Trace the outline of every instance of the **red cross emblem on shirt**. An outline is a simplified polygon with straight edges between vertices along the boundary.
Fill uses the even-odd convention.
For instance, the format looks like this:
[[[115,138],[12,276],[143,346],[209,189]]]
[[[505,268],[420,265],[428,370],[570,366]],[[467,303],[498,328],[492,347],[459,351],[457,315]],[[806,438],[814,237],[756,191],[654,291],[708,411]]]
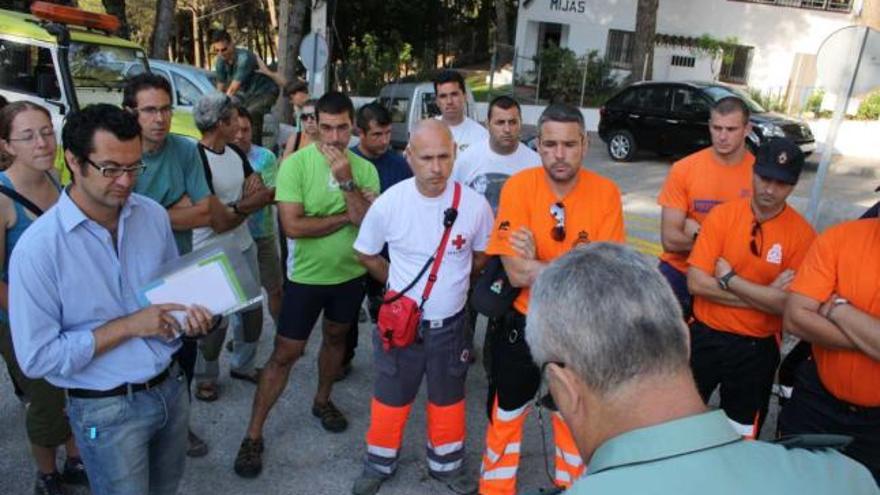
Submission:
[[[455,247],[457,250],[461,250],[465,243],[466,243],[466,239],[461,236],[461,234],[458,234],[454,240],[453,239],[452,243]]]

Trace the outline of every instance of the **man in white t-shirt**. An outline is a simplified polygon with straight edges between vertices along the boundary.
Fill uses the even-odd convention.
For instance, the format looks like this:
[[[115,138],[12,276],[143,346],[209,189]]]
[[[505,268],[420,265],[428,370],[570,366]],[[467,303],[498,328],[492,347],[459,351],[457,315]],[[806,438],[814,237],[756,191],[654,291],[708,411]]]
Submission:
[[[371,406],[371,423],[366,435],[367,449],[364,472],[353,484],[354,495],[373,495],[396,468],[406,422],[424,374],[428,382],[427,425],[427,456],[429,473],[457,493],[476,493],[476,483],[464,473],[465,408],[464,385],[470,359],[471,343],[468,337],[465,307],[471,275],[482,268],[493,220],[490,207],[483,197],[449,179],[455,156],[454,142],[448,128],[436,120],[426,120],[418,124],[407,149],[407,158],[415,177],[400,182],[383,193],[371,206],[362,223],[354,248],[371,275],[392,290],[399,292],[417,280],[404,295],[420,303],[429,276],[430,266],[426,263],[437,252],[445,230],[444,223],[452,222],[432,291],[424,305],[416,341],[409,346],[384,349],[377,331],[373,336],[376,375]],[[389,249],[390,264],[380,254],[386,241]],[[450,213],[457,190],[461,197],[455,213]]]
[[[235,99],[221,93],[213,93],[204,96],[197,102],[193,112],[196,125],[202,133],[198,148],[209,189],[223,205],[240,217],[240,223],[226,234],[234,238],[248,263],[255,280],[259,280],[257,248],[251,235],[246,220],[249,215],[272,203],[273,199],[272,190],[266,188],[258,174],[254,174],[244,151],[231,144],[238,129],[238,106]],[[262,326],[262,308],[260,304],[241,312],[241,324],[236,326],[234,332],[234,350],[231,364],[230,377],[256,383],[258,371],[255,367],[256,349]],[[218,358],[226,332],[223,328],[200,340],[196,371],[196,399],[212,401],[218,398],[216,379],[219,373]],[[212,227],[198,227],[193,230],[193,248],[198,249],[208,244],[219,235]]]
[[[444,70],[433,81],[436,97],[436,102],[441,112],[438,119],[445,123],[451,130],[458,154],[464,151],[469,147],[481,141],[488,137],[488,133],[485,128],[476,121],[466,116],[466,91],[465,82],[460,73],[452,70]]]
[[[534,167],[541,164],[540,155],[520,142],[522,126],[520,105],[516,100],[506,95],[495,97],[490,103],[488,109],[488,138],[471,146],[459,155],[453,168],[452,179],[469,187],[484,196],[492,208],[496,213],[501,189],[509,177],[526,168]]]

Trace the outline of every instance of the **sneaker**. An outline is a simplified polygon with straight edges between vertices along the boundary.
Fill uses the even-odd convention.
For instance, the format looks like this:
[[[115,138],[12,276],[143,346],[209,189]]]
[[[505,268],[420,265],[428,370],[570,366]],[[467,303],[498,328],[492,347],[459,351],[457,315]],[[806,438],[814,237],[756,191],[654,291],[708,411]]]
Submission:
[[[196,458],[205,456],[208,452],[208,447],[206,443],[191,430],[188,430],[187,440],[188,444],[186,452],[187,457]]]
[[[63,486],[61,476],[57,471],[50,474],[46,474],[38,473],[35,484],[34,493],[36,495],[67,495],[68,491]]]
[[[61,476],[64,483],[73,485],[88,486],[88,478],[84,464],[81,458],[77,457],[68,457],[65,461],[64,467]]]
[[[354,482],[352,489],[352,495],[373,495],[377,493],[382,484],[387,478],[379,475],[368,470],[364,469],[359,477]]]
[[[260,474],[262,467],[262,461],[261,456],[264,449],[263,438],[254,440],[246,437],[242,442],[234,463],[234,471],[240,476],[246,478],[255,478]]]
[[[441,482],[445,483],[447,487],[453,492],[459,495],[473,495],[477,493],[478,488],[477,477],[469,474],[463,467],[449,473],[441,473],[429,470],[430,476]]]
[[[337,433],[342,432],[347,429],[348,424],[347,420],[341,411],[329,400],[325,405],[321,406],[313,404],[312,412],[313,416],[320,418],[322,427],[327,431]]]

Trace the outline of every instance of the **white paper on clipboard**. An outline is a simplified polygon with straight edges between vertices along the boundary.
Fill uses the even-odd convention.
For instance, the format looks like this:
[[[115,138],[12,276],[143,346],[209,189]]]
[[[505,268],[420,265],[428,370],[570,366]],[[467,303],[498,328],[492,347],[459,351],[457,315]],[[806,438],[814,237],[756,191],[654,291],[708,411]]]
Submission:
[[[177,303],[189,306],[195,304],[205,307],[214,315],[229,315],[253,303],[252,299],[247,298],[226,254],[221,252],[185,267],[164,276],[143,289],[142,296],[147,304]],[[182,311],[176,311],[171,313],[183,327],[186,313]]]

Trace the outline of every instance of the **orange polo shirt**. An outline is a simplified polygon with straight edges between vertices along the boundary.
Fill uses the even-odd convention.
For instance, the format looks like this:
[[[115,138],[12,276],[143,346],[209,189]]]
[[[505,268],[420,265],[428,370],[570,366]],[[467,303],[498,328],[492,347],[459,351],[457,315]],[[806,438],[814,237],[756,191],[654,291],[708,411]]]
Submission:
[[[586,169],[580,169],[577,185],[564,198],[557,198],[551,189],[543,167],[535,167],[520,172],[510,177],[502,188],[496,220],[486,253],[494,255],[516,256],[509,243],[509,234],[524,226],[531,230],[534,235],[536,246],[536,256],[539,261],[548,262],[564,254],[577,245],[600,241],[625,242],[625,236],[620,191],[612,181]],[[551,213],[551,206],[558,201],[564,205],[566,237],[561,241],[554,241],[550,234],[557,222]],[[514,308],[524,314],[528,312],[529,288],[524,288],[514,302]]]
[[[760,255],[756,256],[751,249],[752,232],[755,224],[755,219],[751,206],[751,198],[744,198],[720,205],[712,210],[703,223],[695,245],[687,262],[694,267],[714,277],[717,258],[723,258],[728,261],[738,276],[757,284],[768,285],[787,269],[797,270],[805,256],[815,236],[814,230],[800,214],[788,205],[775,217],[762,223],[754,238]],[[714,329],[752,337],[764,338],[779,333],[782,328],[782,318],[753,308],[741,308],[723,305],[700,296],[694,296],[694,313],[697,319]]]
[[[752,172],[755,158],[748,150],[739,164],[733,165],[725,165],[717,160],[711,147],[692,154],[673,164],[657,200],[660,206],[684,211],[687,217],[702,223],[706,216],[714,206],[734,199],[752,197]],[[688,269],[688,253],[668,252],[664,251],[659,258],[683,273]]]
[[[874,218],[846,222],[832,227],[817,238],[811,247],[789,290],[823,303],[834,293],[847,300],[856,308],[880,319],[880,220]],[[832,349],[813,344],[812,348],[821,381],[828,391],[840,400],[864,407],[880,407],[880,363],[857,351]]]

